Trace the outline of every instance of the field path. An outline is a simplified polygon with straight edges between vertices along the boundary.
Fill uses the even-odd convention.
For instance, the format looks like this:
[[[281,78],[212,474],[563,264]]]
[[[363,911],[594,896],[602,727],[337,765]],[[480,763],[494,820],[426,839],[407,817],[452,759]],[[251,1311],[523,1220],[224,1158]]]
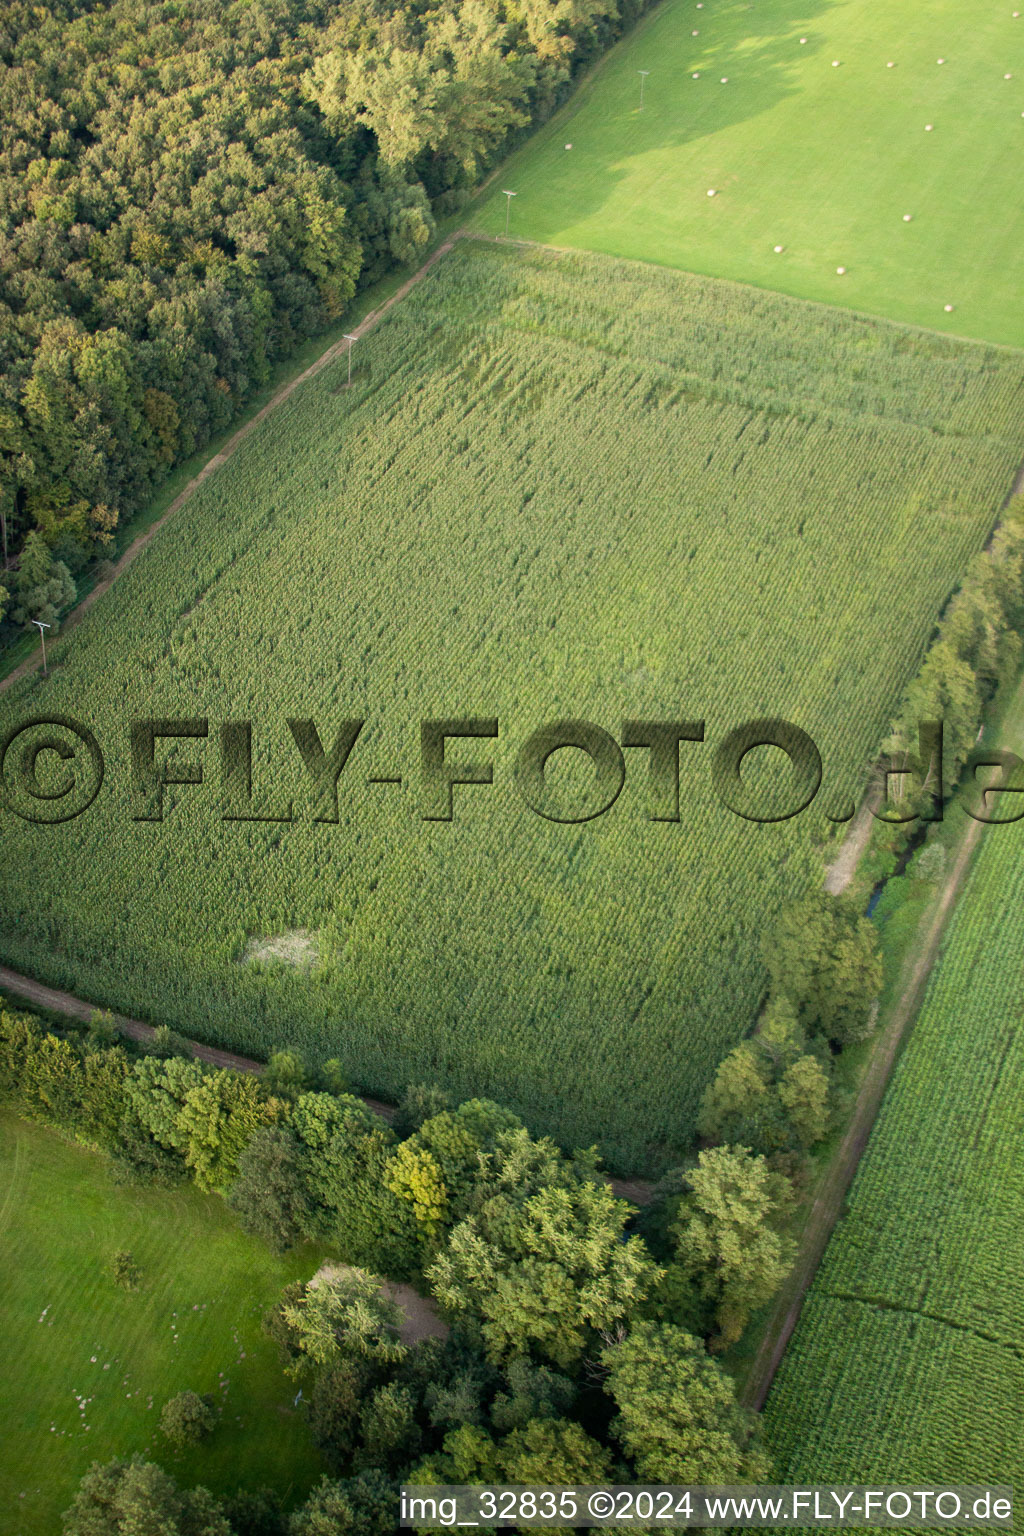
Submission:
[[[106,579],[98,583],[88,595],[69,612],[62,622],[58,640],[76,627],[87,612],[109,589],[112,584],[135,559],[166,523],[210,476],[233,456],[242,443],[260,422],[280,406],[297,388],[345,353],[348,345],[345,337],[329,346],[302,372],[282,385],[265,405],[238,428],[219,451],[213,454],[156,521],[129,544]],[[356,325],[351,334],[359,340],[375,326],[391,307],[402,300],[433,266],[466,232],[460,229],[443,241],[393,295]],[[41,652],[35,652],[0,680],[0,694],[18,680],[36,671],[41,664]]]
[[[859,1090],[851,1120],[819,1188],[802,1234],[796,1260],[780,1292],[743,1389],[745,1405],[760,1411],[799,1317],[805,1296],[819,1266],[877,1116],[898,1050],[921,1004],[927,980],[938,955],[946,923],[961,890],[985,824],[972,819],[962,839],[954,867],[930,913],[920,947],[905,960],[897,999],[875,1048]]]
[[[812,1283],[871,1132],[900,1045],[922,1001],[925,986],[938,954],[945,926],[963,883],[985,824],[972,820],[964,835],[954,868],[932,913],[926,937],[915,961],[905,961],[900,997],[879,1040],[857,1097],[852,1119],[817,1194],[801,1236],[796,1262],[779,1294],[742,1392],[746,1405],[760,1411],[799,1318],[805,1294]],[[870,793],[861,803],[837,855],[825,873],[824,890],[838,896],[849,886],[870,836],[872,822]],[[1000,510],[1001,515],[1015,498],[1024,494],[1024,465],[1022,461]],[[1019,721],[1024,705],[1024,683],[1020,684],[1007,713],[1006,721]]]
[[[12,994],[48,1011],[88,1023],[98,1011],[109,1012],[68,992],[50,987],[4,966],[0,966],[0,992]],[[238,1054],[189,1041],[194,1057],[216,1067],[251,1073],[262,1073],[265,1064]],[[150,1041],[155,1033],[154,1026],[118,1013],[111,1013],[110,1017],[119,1031],[130,1038],[142,1042]],[[390,1123],[395,1117],[395,1108],[371,1097],[361,1096],[369,1107]]]
[[[0,964],[0,993],[10,994],[46,1010],[88,1023],[98,1011],[107,1011],[68,992],[50,987]],[[189,1040],[194,1057],[216,1067],[254,1073],[263,1072],[265,1063]],[[654,1186],[650,1182],[639,1179],[623,1180],[608,1178],[615,1194],[638,1207],[650,1203]],[[133,1039],[143,1042],[150,1040],[156,1031],[153,1025],[112,1012],[110,1016],[120,1032]],[[371,1110],[390,1124],[395,1120],[396,1107],[366,1095],[358,1095]]]
[[[840,895],[851,882],[870,836],[872,825],[872,814],[867,797],[861,804],[851,823],[834,861],[826,870],[823,887],[826,892],[833,895]]]

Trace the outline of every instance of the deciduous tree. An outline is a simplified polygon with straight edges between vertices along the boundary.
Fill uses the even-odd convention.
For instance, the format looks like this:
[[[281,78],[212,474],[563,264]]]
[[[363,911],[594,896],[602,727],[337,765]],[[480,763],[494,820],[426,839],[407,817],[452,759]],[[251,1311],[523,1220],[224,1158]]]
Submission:
[[[604,1350],[601,1358],[608,1371],[605,1387],[619,1410],[611,1428],[632,1461],[640,1480],[664,1484],[725,1485],[757,1480],[765,1472],[761,1459],[751,1447],[751,1427],[738,1408],[731,1383],[694,1337],[674,1325],[648,1321],[634,1323],[625,1339]]]
[[[393,1536],[398,1498],[398,1485],[377,1469],[372,1469],[343,1480],[323,1479],[304,1505],[291,1518],[288,1536]]]
[[[306,1285],[298,1298],[286,1301],[280,1310],[293,1338],[298,1357],[305,1357],[318,1366],[327,1366],[345,1356],[356,1355],[381,1364],[401,1361],[407,1353],[397,1334],[402,1317],[401,1310],[382,1291],[380,1279],[358,1268],[322,1273]]]
[[[161,1432],[173,1444],[179,1446],[196,1445],[210,1434],[216,1421],[216,1415],[212,1399],[207,1396],[202,1396],[191,1390],[183,1390],[167,1401],[161,1410],[160,1421]]]
[[[805,897],[785,909],[765,943],[765,956],[776,996],[789,1000],[803,1029],[841,1045],[865,1038],[872,1028],[872,1006],[882,984],[882,964],[875,927],[848,899],[832,897],[822,892]]]
[[[677,1246],[677,1261],[682,1271],[692,1277],[699,1292],[713,1308],[719,1332],[715,1347],[723,1348],[740,1337],[751,1312],[769,1300],[783,1280],[792,1258],[792,1244],[773,1229],[770,1221],[780,1208],[783,1180],[770,1172],[765,1159],[744,1148],[723,1147],[700,1152],[697,1165],[686,1173],[686,1190],[672,1228]]]
[[[809,1050],[793,1006],[783,999],[775,999],[761,1028],[724,1058],[703,1097],[698,1123],[699,1134],[712,1141],[743,1145],[764,1154],[810,1147],[826,1133],[829,1121],[829,1092],[828,1053],[819,1042],[818,1055]]]
[[[632,1208],[614,1197],[609,1186],[584,1177],[548,1142],[533,1143],[524,1130],[503,1133],[474,1194],[472,1212],[457,1225],[427,1274],[434,1294],[448,1315],[477,1329],[487,1357],[499,1363],[530,1352],[563,1368],[576,1362],[598,1334],[612,1328],[637,1306],[659,1275],[641,1239],[625,1237],[624,1229]],[[538,1163],[550,1173],[552,1181],[538,1181]]]
[[[227,1192],[227,1200],[245,1230],[263,1240],[276,1252],[283,1252],[301,1239],[309,1229],[311,1213],[300,1146],[290,1126],[279,1124],[258,1128],[238,1159],[238,1176]]]
[[[174,1480],[158,1466],[136,1458],[130,1461],[116,1460],[106,1464],[94,1463],[84,1477],[69,1510],[63,1515],[63,1536],[150,1536],[228,1536],[234,1535],[218,1502],[203,1488],[180,1490]]]
[[[200,1189],[224,1188],[236,1175],[239,1157],[257,1130],[273,1118],[276,1109],[263,1096],[260,1083],[254,1075],[221,1070],[206,1075],[190,1089],[178,1114],[177,1129],[185,1159]]]

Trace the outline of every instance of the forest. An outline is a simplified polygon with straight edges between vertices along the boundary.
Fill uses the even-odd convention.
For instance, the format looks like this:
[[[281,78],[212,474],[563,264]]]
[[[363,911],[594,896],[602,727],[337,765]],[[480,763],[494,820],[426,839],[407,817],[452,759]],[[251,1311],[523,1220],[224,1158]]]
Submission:
[[[407,4],[389,0],[266,0],[222,6],[211,0],[35,4],[15,0],[0,13],[0,599],[0,642],[36,618],[52,624],[76,597],[76,581],[110,556],[117,527],[142,506],[169,471],[221,431],[299,343],[339,321],[356,292],[395,265],[413,263],[433,238],[436,218],[452,215],[515,136],[552,113],[579,71],[639,13],[642,0],[478,0]]]

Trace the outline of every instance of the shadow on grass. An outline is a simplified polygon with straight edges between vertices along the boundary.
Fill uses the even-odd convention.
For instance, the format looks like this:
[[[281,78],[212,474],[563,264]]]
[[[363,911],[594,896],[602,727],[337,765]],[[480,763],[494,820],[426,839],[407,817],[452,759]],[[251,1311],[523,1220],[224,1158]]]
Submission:
[[[800,90],[796,67],[825,46],[825,38],[813,29],[814,20],[833,7],[833,0],[703,0],[665,0],[604,58],[553,119],[508,160],[466,221],[493,234],[504,232],[505,202],[501,188],[514,184],[517,170],[527,172],[521,190],[529,196],[529,235],[542,240],[564,226],[567,212],[579,223],[597,216],[626,174],[625,165],[649,153],[682,147],[765,113]],[[643,111],[640,106],[640,71],[646,71]],[[659,182],[659,196],[671,196],[671,184]],[[568,143],[580,154],[566,156]],[[509,233],[516,233],[514,210]]]

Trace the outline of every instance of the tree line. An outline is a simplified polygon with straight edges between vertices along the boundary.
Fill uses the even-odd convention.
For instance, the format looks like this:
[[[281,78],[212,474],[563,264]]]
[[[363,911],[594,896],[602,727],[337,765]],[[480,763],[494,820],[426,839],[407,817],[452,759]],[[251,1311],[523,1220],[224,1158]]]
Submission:
[[[908,777],[899,804],[886,810],[885,820],[875,823],[874,846],[880,867],[890,866],[906,852],[922,821],[937,819],[963,777],[978,742],[986,707],[1000,688],[1019,674],[1024,640],[1024,499],[1017,495],[1007,507],[986,549],[972,559],[961,583],[941,615],[918,672],[909,683],[883,749],[883,762],[906,769]],[[942,722],[942,759],[922,753],[920,726],[927,722]],[[981,814],[995,818],[1009,814],[1006,806],[989,801]],[[968,775],[967,792],[973,789]]]
[[[434,236],[435,218],[455,211],[519,133],[548,116],[569,91],[574,76],[635,19],[648,0],[268,0],[222,6],[214,0],[120,0],[98,7],[81,0],[12,0],[0,16],[0,610],[8,637],[33,618],[52,623],[76,597],[76,580],[113,552],[116,527],[149,498],[172,467],[208,443],[269,378],[273,365],[342,316],[357,291],[396,264],[414,262]]]
[[[194,1058],[189,1042],[163,1028],[146,1044],[124,1041],[100,1015],[87,1030],[54,1031],[26,1013],[0,1008],[0,1098],[106,1152],[118,1181],[174,1182],[186,1179],[222,1192],[244,1228],[279,1252],[310,1238],[339,1256],[340,1265],[287,1288],[265,1323],[303,1394],[310,1429],[329,1470],[304,1506],[286,1518],[274,1491],[248,1491],[227,1504],[200,1490],[180,1490],[160,1467],[136,1459],[91,1468],[65,1521],[65,1536],[121,1536],[159,1513],[173,1536],[316,1536],[326,1531],[392,1531],[398,1482],[588,1482],[733,1483],[766,1478],[769,1462],[717,1356],[741,1337],[751,1315],[770,1300],[793,1259],[785,1228],[803,1192],[809,1150],[830,1132],[839,1106],[832,1065],[839,1049],[869,1032],[880,973],[873,926],[844,901],[816,895],[783,912],[769,945],[773,990],[758,1030],[725,1058],[703,1099],[699,1142],[641,1212],[615,1195],[602,1175],[596,1148],[567,1153],[493,1101],[453,1104],[432,1084],[409,1087],[392,1127],[349,1090],[333,1061],[313,1071],[292,1049],[278,1050],[260,1075],[213,1068]],[[435,1298],[449,1336],[405,1345],[379,1277],[406,1278]]]

